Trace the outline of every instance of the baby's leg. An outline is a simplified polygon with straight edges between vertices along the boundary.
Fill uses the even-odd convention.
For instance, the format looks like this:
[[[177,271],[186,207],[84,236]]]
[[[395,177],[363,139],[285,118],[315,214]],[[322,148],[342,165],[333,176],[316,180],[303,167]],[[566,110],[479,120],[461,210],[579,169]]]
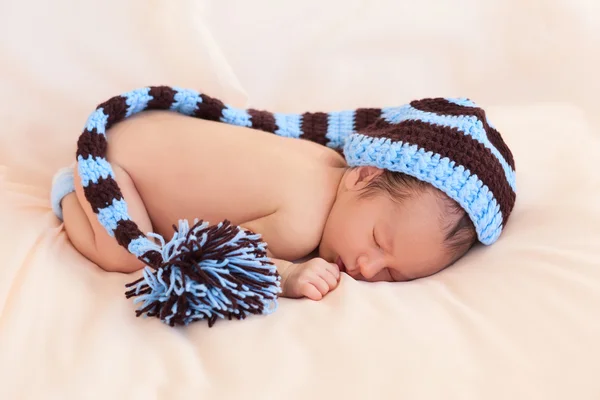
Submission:
[[[62,201],[62,207],[66,232],[74,247],[87,258],[106,271],[129,273],[143,268],[145,264],[135,256],[119,245],[115,237],[111,237],[106,230],[99,222],[84,194],[79,175],[75,166],[74,177],[75,192],[66,195]],[[113,163],[112,167],[115,175],[115,179],[120,188],[128,208],[128,213],[143,233],[152,232],[152,225],[142,200],[132,180],[126,171]]]

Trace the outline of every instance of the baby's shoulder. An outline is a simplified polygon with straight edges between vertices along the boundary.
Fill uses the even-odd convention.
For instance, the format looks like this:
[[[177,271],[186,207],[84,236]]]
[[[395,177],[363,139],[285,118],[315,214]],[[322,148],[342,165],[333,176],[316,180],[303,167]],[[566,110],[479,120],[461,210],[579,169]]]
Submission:
[[[288,139],[279,144],[277,151],[263,153],[263,158],[272,159],[271,166],[259,180],[268,182],[269,189],[264,191],[265,197],[269,192],[272,199],[276,199],[277,207],[273,214],[245,223],[246,227],[263,235],[275,257],[292,260],[304,257],[318,247],[326,220],[337,189],[335,182],[330,178],[332,169],[345,165],[343,158],[333,150],[310,142],[296,139]]]
[[[295,145],[311,163],[328,168],[331,167],[338,168],[346,166],[346,162],[341,153],[329,147],[310,141],[302,139],[292,139]]]
[[[286,242],[301,246],[305,251],[300,257],[304,256],[317,247],[321,239],[324,227],[337,191],[337,185],[335,180],[331,178],[333,165],[338,165],[339,161],[322,154],[320,157],[307,157],[306,162],[312,164],[303,166],[297,165],[282,188],[283,196],[279,210],[271,221],[278,231],[284,235]]]

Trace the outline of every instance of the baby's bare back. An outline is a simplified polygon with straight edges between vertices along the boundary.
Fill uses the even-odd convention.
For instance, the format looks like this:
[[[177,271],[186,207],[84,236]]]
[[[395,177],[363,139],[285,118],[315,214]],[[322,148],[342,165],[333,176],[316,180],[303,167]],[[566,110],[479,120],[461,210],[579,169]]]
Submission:
[[[305,256],[318,246],[324,224],[337,188],[329,178],[331,169],[346,166],[343,158],[332,150],[307,141],[285,138],[259,131],[216,122],[202,120],[163,111],[150,111],[116,124],[109,135],[108,160],[124,169],[130,176],[143,202],[155,232],[170,238],[173,232],[172,226],[180,219],[202,219],[214,223],[227,219],[234,224],[246,227],[263,235],[273,256],[278,258],[293,259]]]

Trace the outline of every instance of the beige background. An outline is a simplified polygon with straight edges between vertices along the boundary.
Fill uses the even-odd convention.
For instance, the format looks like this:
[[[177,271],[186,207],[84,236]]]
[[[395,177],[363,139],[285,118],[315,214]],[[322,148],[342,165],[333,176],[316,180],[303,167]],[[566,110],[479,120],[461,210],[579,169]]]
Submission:
[[[523,104],[542,101],[565,101],[585,107],[591,116],[596,117],[600,82],[596,77],[600,68],[600,3],[593,0],[523,0],[489,1],[465,0],[454,1],[434,0],[406,1],[380,0],[371,2],[363,0],[307,0],[299,2],[252,1],[235,0],[227,2],[209,2],[206,8],[208,26],[243,86],[257,105],[295,109],[308,103],[314,107],[350,106],[380,102],[392,105],[413,97],[447,95],[466,95],[483,104]]]
[[[5,399],[337,399],[600,399],[600,323],[597,317],[600,306],[600,168],[600,142],[596,104],[600,16],[594,1],[402,1],[252,2],[112,0],[92,2],[30,0],[0,4],[0,205],[0,398]],[[420,96],[467,96],[484,105],[516,155],[519,194],[515,209],[501,241],[487,249],[476,249],[454,267],[428,279],[402,284],[364,284],[344,276],[339,288],[321,302],[282,300],[276,314],[240,322],[219,322],[212,330],[201,324],[174,330],[155,321],[134,318],[134,305],[123,297],[124,284],[138,277],[104,273],[73,250],[49,206],[50,179],[57,168],[71,162],[80,130],[95,105],[111,96],[151,83],[192,87],[240,106],[249,105],[280,111],[397,105]]]

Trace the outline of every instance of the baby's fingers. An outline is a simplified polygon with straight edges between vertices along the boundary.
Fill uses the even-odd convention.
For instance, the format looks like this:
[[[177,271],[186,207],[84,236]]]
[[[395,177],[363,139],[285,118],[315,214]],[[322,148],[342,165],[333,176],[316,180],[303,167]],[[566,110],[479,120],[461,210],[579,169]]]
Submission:
[[[306,282],[305,284],[304,282],[300,288],[300,293],[301,291],[302,295],[312,300],[313,300],[317,301],[322,299],[324,295],[321,292],[314,284],[310,282]]]
[[[332,289],[330,281],[336,282],[331,275],[326,271],[318,273],[312,277],[309,281],[311,283],[318,289],[322,296],[324,296]],[[327,277],[327,279],[324,278]]]
[[[338,269],[338,275],[335,274],[335,270],[332,269],[334,268],[329,268],[325,269],[321,270],[323,271],[319,271],[318,276],[320,277],[327,283],[329,290],[332,290],[338,285],[339,271]]]
[[[326,269],[330,272],[330,274],[334,276],[336,280],[339,280],[340,278],[341,273],[339,268],[337,264],[331,263],[327,263]]]

